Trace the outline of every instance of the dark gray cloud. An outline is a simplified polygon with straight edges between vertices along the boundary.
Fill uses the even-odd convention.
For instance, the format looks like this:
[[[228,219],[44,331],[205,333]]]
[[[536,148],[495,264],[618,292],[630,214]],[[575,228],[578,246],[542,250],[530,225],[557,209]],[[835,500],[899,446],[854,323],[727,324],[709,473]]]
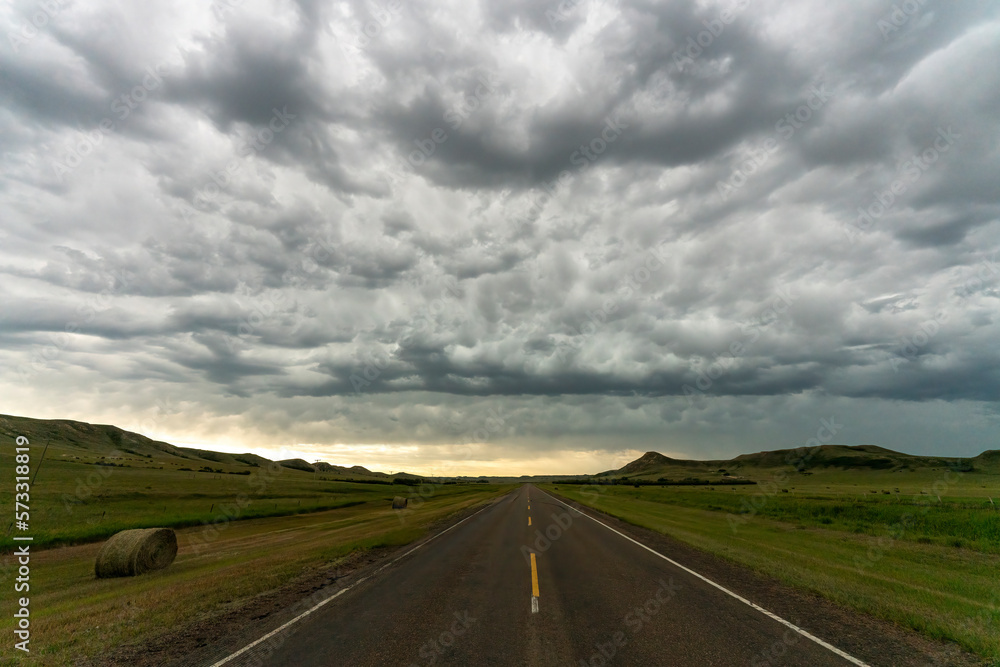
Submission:
[[[212,5],[57,3],[42,27],[32,26],[36,5],[17,3],[0,11],[7,39],[0,47],[0,296],[0,351],[11,412],[132,424],[169,439],[220,445],[243,443],[290,453],[359,452],[357,462],[441,470],[557,468],[559,459],[602,470],[644,448],[710,457],[805,441],[832,414],[845,423],[840,439],[919,451],[974,453],[995,443],[1000,393],[1000,130],[1000,10],[992,2],[922,2],[908,15],[891,2],[779,3],[611,2],[349,3],[220,0]]]

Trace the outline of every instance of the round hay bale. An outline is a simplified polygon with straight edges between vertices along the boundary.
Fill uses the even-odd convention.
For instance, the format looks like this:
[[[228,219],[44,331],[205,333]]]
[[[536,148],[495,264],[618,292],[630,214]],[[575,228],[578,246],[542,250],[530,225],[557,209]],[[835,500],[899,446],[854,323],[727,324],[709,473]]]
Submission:
[[[406,508],[408,503],[408,499],[404,497],[398,496],[394,496],[392,503],[392,509],[402,509]]]
[[[95,566],[95,576],[99,578],[134,576],[169,566],[175,558],[178,549],[176,535],[171,528],[149,528],[125,530],[115,534],[105,543],[98,554]]]

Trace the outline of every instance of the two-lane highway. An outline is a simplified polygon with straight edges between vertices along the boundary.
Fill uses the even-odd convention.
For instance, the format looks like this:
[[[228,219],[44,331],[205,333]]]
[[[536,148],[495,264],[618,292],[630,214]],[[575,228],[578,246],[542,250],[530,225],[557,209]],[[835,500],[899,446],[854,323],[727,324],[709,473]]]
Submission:
[[[311,667],[341,665],[545,665],[596,667],[603,665],[859,665],[864,664],[679,564],[527,484],[367,578],[262,642],[214,664],[232,666]]]

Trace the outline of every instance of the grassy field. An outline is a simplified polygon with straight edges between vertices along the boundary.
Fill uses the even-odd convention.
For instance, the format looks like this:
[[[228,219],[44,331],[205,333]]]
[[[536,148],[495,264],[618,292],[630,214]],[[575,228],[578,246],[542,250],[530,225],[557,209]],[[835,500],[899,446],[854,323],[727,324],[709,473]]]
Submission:
[[[241,518],[278,516],[343,507],[353,503],[387,501],[394,495],[409,495],[410,486],[346,482],[325,474],[303,472],[267,462],[256,467],[212,464],[212,472],[180,469],[196,464],[132,456],[109,459],[59,443],[52,443],[41,462],[41,447],[32,447],[32,472],[41,463],[31,491],[30,516],[35,548],[101,540],[125,528],[161,526],[180,528]],[[0,506],[12,508],[5,516],[13,518],[13,480],[0,488]],[[0,450],[0,470],[14,470],[13,446]],[[5,537],[0,543],[0,552],[11,550],[8,532],[10,520],[1,526]]]
[[[124,645],[142,645],[170,630],[175,631],[191,623],[205,623],[246,606],[260,596],[318,572],[335,572],[362,551],[407,544],[425,536],[432,525],[511,489],[511,485],[449,484],[399,485],[376,473],[302,471],[254,457],[219,456],[217,461],[167,445],[161,448],[129,433],[107,441],[107,428],[81,426],[82,437],[57,425],[43,461],[40,436],[31,445],[31,473],[36,475],[30,493],[31,560],[31,655],[26,661],[4,649],[0,664],[66,665],[87,658],[100,665],[102,656]],[[177,529],[179,549],[176,561],[165,570],[132,578],[96,580],[93,565],[103,540],[122,529],[163,525]],[[11,592],[16,570],[13,535],[21,532],[5,523],[0,541],[0,586]],[[10,484],[0,485],[0,506],[14,518],[13,442],[0,450],[0,470],[11,471]],[[14,594],[0,596],[0,634],[13,638]],[[409,498],[411,507],[401,512],[391,510],[390,501],[395,494]],[[346,475],[356,475],[369,483],[346,482]]]
[[[0,415],[0,470],[15,470],[14,437],[22,435],[30,439],[32,484],[30,508],[31,528],[35,548],[82,543],[103,539],[125,528],[160,526],[179,528],[235,519],[285,515],[341,507],[351,503],[387,500],[396,494],[407,495],[407,486],[393,485],[389,476],[360,469],[329,468],[326,472],[314,472],[304,460],[288,464],[310,468],[309,472],[273,462],[252,454],[237,455],[178,447],[110,426],[58,420],[40,420]],[[14,490],[12,483],[0,486],[0,506],[11,508],[0,528],[0,553],[11,549]]]
[[[545,488],[640,526],[660,532],[853,608],[902,624],[932,637],[954,641],[1000,666],[1000,513],[989,498],[996,502],[1000,493],[996,476],[928,469],[902,473],[832,470],[807,476],[775,470],[757,472],[761,484],[729,487],[650,487],[549,484]]]
[[[876,536],[883,535],[888,527],[897,527],[899,539],[951,546],[965,547],[986,553],[1000,553],[1000,479],[995,475],[929,470],[898,474],[884,472],[831,470],[803,476],[773,470],[757,472],[759,484],[731,486],[672,486],[635,488],[629,485],[613,487],[616,493],[622,496],[731,514],[729,521],[739,526],[752,517],[765,517],[806,527],[826,527],[830,529]]]
[[[339,509],[286,516],[219,523],[208,534],[202,526],[178,530],[179,552],[176,560],[168,569],[132,578],[95,580],[93,570],[99,543],[45,550],[31,555],[32,652],[30,659],[2,658],[0,664],[65,665],[86,657],[100,664],[100,656],[126,643],[138,645],[193,622],[206,622],[309,573],[338,568],[349,554],[362,550],[407,544],[425,535],[432,524],[497,496],[512,487],[476,484],[435,486],[416,507],[397,513],[385,502],[362,495],[348,496],[361,503]],[[12,636],[12,601],[5,595],[0,617],[0,634]],[[9,587],[9,575],[4,577],[4,588]]]

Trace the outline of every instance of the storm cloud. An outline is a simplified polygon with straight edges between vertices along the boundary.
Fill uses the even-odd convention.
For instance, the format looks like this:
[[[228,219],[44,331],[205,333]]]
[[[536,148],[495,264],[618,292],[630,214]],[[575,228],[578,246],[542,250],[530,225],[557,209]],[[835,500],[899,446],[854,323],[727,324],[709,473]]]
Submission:
[[[831,416],[843,423],[836,442],[877,444],[916,453],[971,455],[997,445],[1000,370],[1000,8],[993,2],[865,1],[804,5],[767,1],[534,0],[499,2],[215,0],[211,3],[18,2],[0,8],[4,37],[0,49],[0,354],[5,413],[111,422],[175,442],[433,472],[594,472],[620,464],[646,448],[698,458],[801,445]]]

